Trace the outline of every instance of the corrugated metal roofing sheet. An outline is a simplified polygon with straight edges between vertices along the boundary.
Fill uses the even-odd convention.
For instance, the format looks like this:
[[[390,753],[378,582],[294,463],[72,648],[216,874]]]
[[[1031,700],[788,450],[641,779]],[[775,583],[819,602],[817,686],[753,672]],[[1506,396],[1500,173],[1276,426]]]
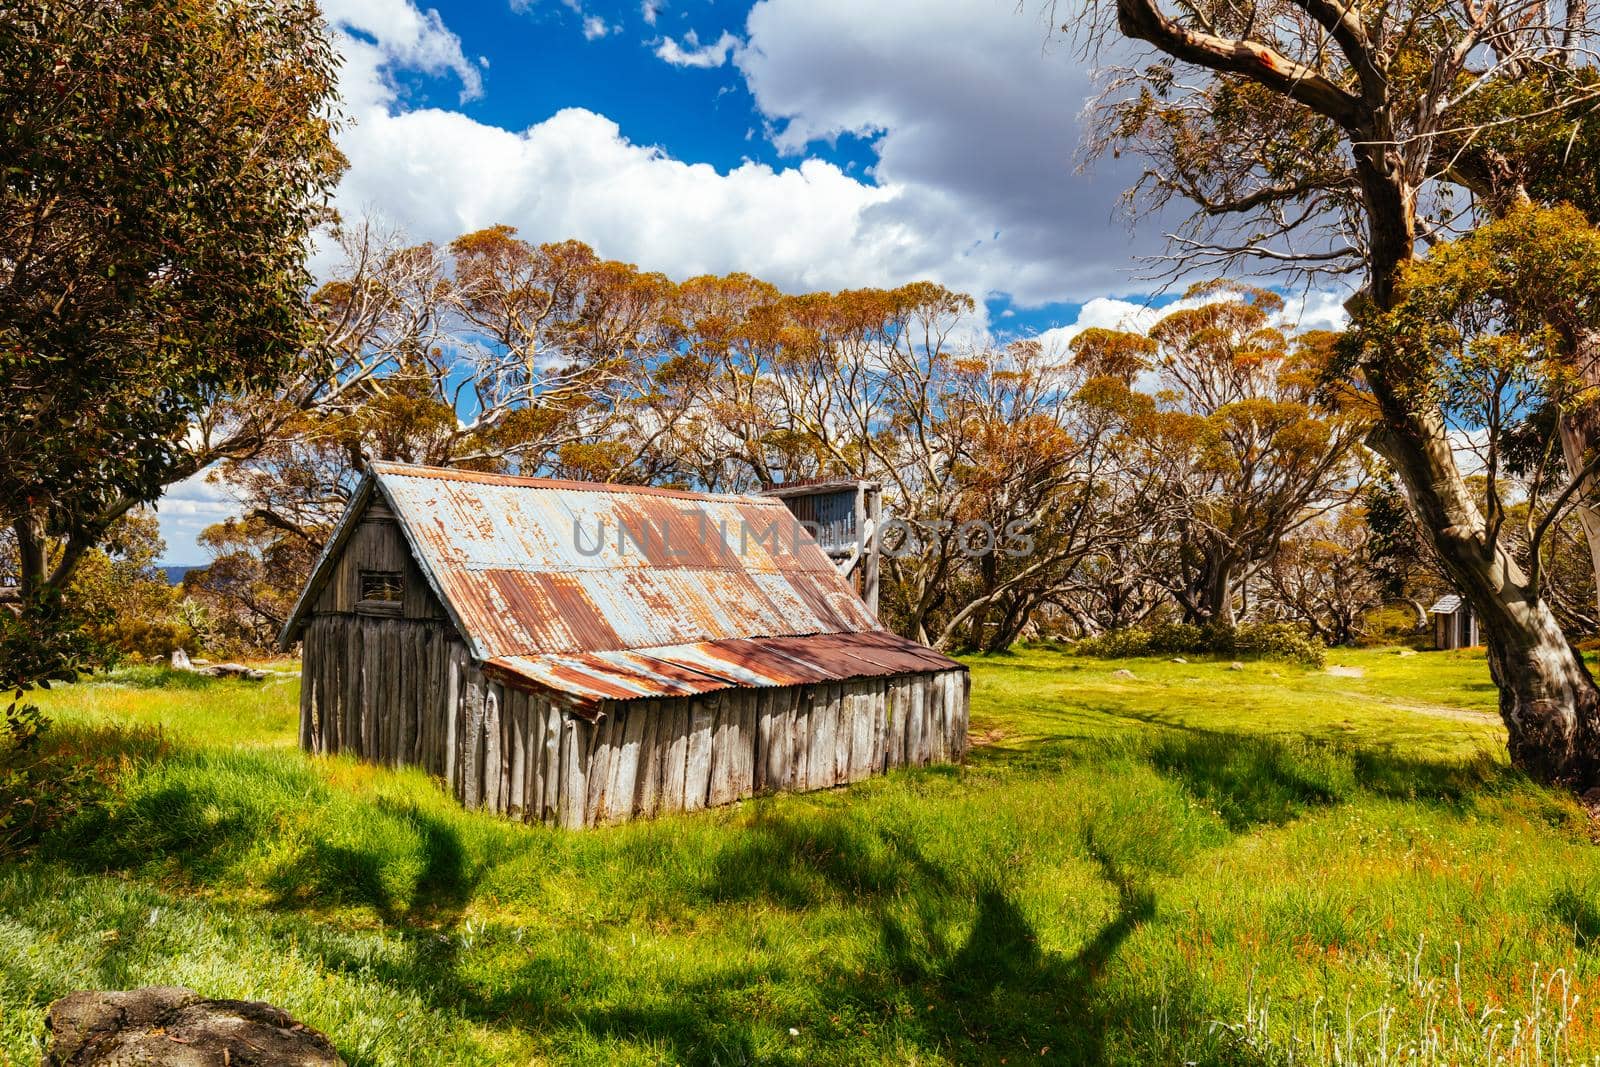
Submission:
[[[917,644],[883,631],[845,635],[831,634],[709,641],[585,654],[496,657],[485,665],[514,684],[519,682],[568,694],[582,704],[591,705],[607,700],[689,696],[736,687],[756,688],[777,687],[859,678],[960,669],[960,665]]]
[[[1459,595],[1447,594],[1440,597],[1429,609],[1430,613],[1452,613],[1460,609],[1463,600]]]
[[[883,630],[825,553],[778,498],[710,495],[650,488],[520,478],[376,463],[370,475],[395,514],[423,569],[481,663],[536,686],[565,693],[580,702],[691,694],[736,686],[775,686],[959,668],[959,664]]]

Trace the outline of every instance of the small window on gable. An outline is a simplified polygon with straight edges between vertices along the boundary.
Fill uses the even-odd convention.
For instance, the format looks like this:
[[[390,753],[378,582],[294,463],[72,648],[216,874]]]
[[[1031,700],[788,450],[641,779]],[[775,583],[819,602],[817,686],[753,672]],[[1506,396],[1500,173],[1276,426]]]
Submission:
[[[364,570],[359,573],[359,605],[364,608],[399,612],[404,592],[403,574],[395,571],[370,571]]]

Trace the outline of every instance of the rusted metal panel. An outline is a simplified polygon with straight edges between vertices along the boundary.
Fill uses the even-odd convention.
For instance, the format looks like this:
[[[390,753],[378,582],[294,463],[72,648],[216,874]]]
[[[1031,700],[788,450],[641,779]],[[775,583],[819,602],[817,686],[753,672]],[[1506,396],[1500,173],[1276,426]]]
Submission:
[[[503,681],[554,693],[593,712],[603,701],[690,695],[741,686],[782,686],[958,668],[952,661],[884,631],[820,547],[778,498],[704,495],[674,490],[540,480],[376,463],[358,497],[387,502],[427,579],[479,662]]]
[[[536,654],[595,652],[728,638],[878,629],[877,625],[821,550],[778,499],[716,496],[579,483],[558,483],[379,464],[374,467],[377,482],[481,658]]]
[[[888,632],[845,635],[833,634],[731,639],[575,655],[511,656],[489,661],[511,683],[563,694],[579,706],[594,712],[603,701],[696,695],[731,688],[766,688],[963,669],[961,664]]]

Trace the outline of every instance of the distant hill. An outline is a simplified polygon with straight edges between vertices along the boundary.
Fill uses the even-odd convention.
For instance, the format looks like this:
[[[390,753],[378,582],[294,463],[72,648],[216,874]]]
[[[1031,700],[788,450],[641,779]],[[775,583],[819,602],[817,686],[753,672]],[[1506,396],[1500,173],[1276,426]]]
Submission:
[[[186,573],[198,568],[202,565],[168,565],[163,568],[169,584],[175,586],[181,583]]]

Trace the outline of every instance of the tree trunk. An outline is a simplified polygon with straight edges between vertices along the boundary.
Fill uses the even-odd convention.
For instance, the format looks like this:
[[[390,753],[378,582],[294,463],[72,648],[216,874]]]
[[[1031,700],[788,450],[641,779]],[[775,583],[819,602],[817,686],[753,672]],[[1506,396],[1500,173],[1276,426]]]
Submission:
[[[31,512],[25,512],[12,524],[17,544],[22,595],[26,598],[34,597],[42,588],[46,580],[48,544],[41,519]]]
[[[1434,412],[1409,413],[1376,371],[1368,374],[1387,422],[1373,431],[1368,442],[1392,464],[1447,573],[1478,614],[1488,650],[1489,669],[1500,692],[1500,712],[1508,732],[1508,745],[1513,764],[1537,779],[1582,791],[1600,783],[1600,693],[1582,660],[1503,542],[1489,543],[1485,521],[1457,467],[1440,417]]]
[[[1234,605],[1235,577],[1238,569],[1231,558],[1224,556],[1207,560],[1204,573],[1204,581],[1198,597],[1199,622],[1231,628],[1236,624]]]
[[[1595,506],[1600,500],[1600,496],[1591,478],[1578,492],[1580,502],[1574,508],[1581,524],[1591,555],[1591,562],[1596,584],[1596,603],[1600,607],[1600,509]],[[1563,415],[1560,419],[1560,433],[1563,453],[1570,476],[1578,477],[1586,465],[1586,455],[1593,447],[1600,447],[1600,442],[1594,441],[1584,429],[1582,421]]]

